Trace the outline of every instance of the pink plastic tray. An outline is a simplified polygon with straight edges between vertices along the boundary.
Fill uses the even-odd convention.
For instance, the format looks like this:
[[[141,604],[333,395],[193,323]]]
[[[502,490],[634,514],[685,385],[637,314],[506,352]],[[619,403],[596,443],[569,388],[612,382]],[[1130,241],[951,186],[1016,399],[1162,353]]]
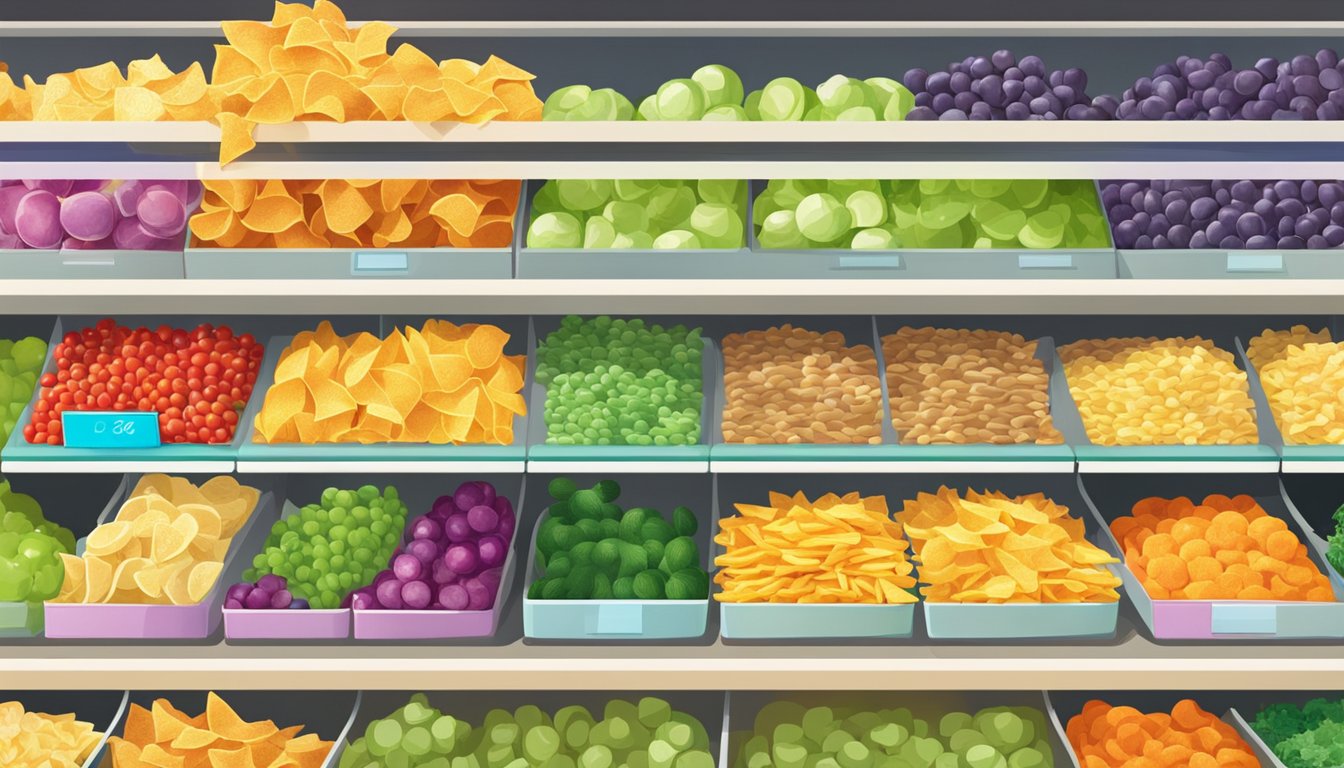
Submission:
[[[344,639],[349,637],[351,624],[351,609],[295,610],[250,610],[225,608],[223,612],[226,639],[256,639],[279,640],[320,639]]]
[[[402,640],[447,639],[492,636],[496,631],[512,586],[515,563],[514,542],[510,541],[509,553],[503,566],[503,575],[494,605],[491,609],[483,611],[411,610],[353,610],[354,638],[364,640]],[[518,536],[515,529],[514,540]]]

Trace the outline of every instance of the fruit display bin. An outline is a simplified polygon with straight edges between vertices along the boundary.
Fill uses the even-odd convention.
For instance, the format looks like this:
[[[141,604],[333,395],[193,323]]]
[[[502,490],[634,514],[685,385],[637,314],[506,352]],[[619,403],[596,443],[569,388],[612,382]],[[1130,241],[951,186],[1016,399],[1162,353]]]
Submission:
[[[901,248],[877,250],[818,248],[813,249],[765,248],[760,244],[754,223],[748,222],[751,253],[760,257],[772,276],[782,277],[852,279],[956,279],[972,277],[983,279],[1113,279],[1117,277],[1116,254],[1112,244],[1099,248],[1075,248],[1061,247],[1050,249]],[[752,183],[751,196],[752,201],[765,189],[765,182],[757,181]]]
[[[279,729],[301,724],[304,728],[299,735],[316,734],[322,739],[334,743],[322,764],[322,768],[336,768],[340,746],[348,736],[361,698],[361,693],[340,690],[320,691],[264,691],[260,690],[230,691],[224,685],[213,691],[235,711],[244,722],[272,721]],[[205,714],[208,695],[206,691],[156,690],[152,691],[134,691],[129,694],[129,702],[150,710],[157,699],[167,699],[173,707],[190,716]],[[125,718],[112,735],[124,736]],[[111,768],[110,759],[104,768]]]
[[[710,469],[710,438],[716,404],[713,394],[721,384],[721,358],[717,346],[706,333],[703,337],[702,374],[701,437],[698,445],[641,446],[635,445],[560,445],[547,443],[548,427],[545,418],[547,387],[535,380],[537,346],[551,333],[559,328],[561,317],[533,317],[531,334],[537,342],[529,347],[533,365],[529,365],[528,386],[529,415],[527,442],[528,471],[558,473],[581,472],[658,473],[704,473]],[[698,325],[696,319],[650,317],[642,319],[649,323]]]
[[[86,279],[90,280],[181,279],[186,277],[183,250],[132,250],[118,249],[96,250],[72,249],[49,250],[27,249],[0,249],[0,279]]]
[[[733,603],[716,601],[720,619],[720,635],[726,640],[768,641],[777,640],[878,638],[907,638],[912,637],[917,604],[762,603]],[[890,479],[858,475],[844,478],[849,483],[842,485],[836,477],[811,475],[803,477],[801,482],[782,486],[775,475],[732,475],[714,478],[714,534],[719,530],[717,521],[734,516],[736,503],[764,504],[771,490],[790,494],[801,489],[811,500],[831,491],[841,495],[858,489],[866,496],[885,494]],[[724,554],[726,549],[716,542],[712,545],[714,557]],[[711,593],[719,592],[717,585],[711,584]]]
[[[537,511],[519,515],[520,525],[526,523],[531,529],[523,592],[523,632],[526,639],[607,641],[698,638],[706,635],[710,600],[684,600],[596,599],[578,600],[530,598],[526,590],[545,573],[537,561],[537,534],[547,515],[549,477],[528,475],[528,495]],[[630,506],[652,506],[667,516],[678,505],[688,506],[696,516],[699,526],[696,536],[700,550],[701,565],[709,572],[712,568],[711,548],[714,527],[712,485],[709,477],[694,479],[673,475],[654,474],[621,477],[621,502]],[[573,476],[579,487],[588,487],[602,478],[593,476]]]
[[[352,610],[353,635],[356,640],[444,640],[491,637],[495,634],[507,609],[518,565],[517,543],[520,539],[521,513],[525,502],[526,484],[520,476],[509,475],[478,478],[492,483],[501,494],[506,494],[514,506],[516,523],[493,606],[487,610]],[[394,485],[408,508],[408,526],[416,518],[429,512],[438,496],[451,494],[456,483],[470,479],[464,476],[425,475],[421,474],[376,478],[381,485]],[[311,490],[321,490],[315,484]]]
[[[96,690],[68,691],[8,691],[5,696],[6,701],[18,701],[26,712],[36,712],[51,715],[73,714],[76,720],[92,724],[94,731],[101,735],[87,758],[80,764],[78,768],[98,768],[104,764],[107,751],[106,744],[108,737],[120,730],[128,707],[129,692],[116,690]]]
[[[1103,531],[1103,548],[1123,561],[1116,567],[1124,583],[1124,589],[1154,640],[1246,640],[1333,639],[1344,638],[1344,582],[1331,580],[1336,599],[1331,602],[1264,600],[1187,600],[1153,599],[1131,569],[1125,565],[1123,549],[1108,527],[1113,520],[1129,514],[1135,502],[1151,496],[1201,498],[1211,493],[1251,495],[1267,513],[1283,520],[1295,535],[1307,542],[1299,519],[1292,514],[1281,484],[1275,476],[1247,475],[1234,479],[1213,475],[1148,475],[1121,477],[1098,476],[1078,479],[1084,500]],[[1306,552],[1323,574],[1331,571],[1320,552],[1308,543]]]
[[[4,447],[0,467],[5,473],[85,472],[130,473],[141,472],[170,472],[227,473],[235,470],[235,459],[245,433],[241,420],[231,442],[226,444],[168,443],[147,447],[108,446],[95,448],[76,448],[27,443],[22,428],[30,422],[42,390],[38,385]],[[171,315],[153,316],[115,316],[119,324],[134,328],[142,325],[152,328],[165,324],[188,330],[201,323],[228,324],[237,332],[254,332],[269,322],[255,318],[199,317]],[[49,342],[46,362],[39,377],[58,370],[54,352],[67,332],[95,326],[103,317],[62,315],[57,318]],[[259,377],[250,403],[261,390]],[[267,333],[254,333],[258,339],[266,338]]]
[[[738,764],[735,759],[753,733],[757,714],[768,704],[778,701],[794,702],[805,707],[824,706],[835,708],[872,710],[906,708],[915,716],[935,724],[943,715],[955,711],[971,713],[990,707],[1029,707],[1040,711],[1049,726],[1050,714],[1047,695],[1038,691],[856,691],[840,693],[819,691],[733,691],[727,693],[725,707],[727,711],[724,742],[727,758],[720,761],[719,768],[731,768]],[[1067,766],[1068,750],[1062,732],[1048,727],[1047,733],[1037,735],[1048,743],[1055,766]]]
[[[623,700],[634,703],[646,696],[656,696],[667,701],[673,710],[693,716],[705,727],[716,764],[722,766],[723,727],[726,719],[724,693],[715,691],[672,691],[664,692],[609,690],[537,690],[519,691],[483,690],[466,695],[453,691],[425,691],[429,705],[446,715],[468,722],[474,729],[482,727],[489,712],[499,709],[512,713],[520,707],[531,704],[552,717],[562,706],[584,706],[596,717],[600,718],[608,701]],[[378,690],[361,693],[346,737],[337,742],[328,767],[335,768],[346,749],[357,739],[363,737],[371,724],[387,717],[406,704],[415,691]]]
[[[525,205],[515,231],[516,277],[524,279],[599,279],[622,278],[663,279],[751,279],[767,273],[785,278],[791,276],[788,263],[781,264],[757,254],[747,247],[714,249],[629,249],[541,248],[527,246],[527,232],[532,221],[533,199],[545,182],[540,180],[527,181],[524,193]],[[748,198],[744,221],[746,227],[750,228],[751,202]]]
[[[239,581],[247,563],[246,553],[259,550],[271,525],[278,517],[274,492],[264,485],[248,482],[262,492],[255,509],[233,538],[217,581],[203,600],[193,605],[100,603],[96,604],[46,602],[45,607],[45,634],[47,638],[76,639],[201,640],[213,635],[222,620],[221,608],[228,586]],[[140,477],[126,474],[120,487],[105,507],[96,525],[113,521]],[[210,478],[200,476],[187,478],[197,485]],[[77,554],[84,554],[84,538],[77,544]]]
[[[1299,473],[1335,473],[1344,472],[1344,445],[1299,444],[1289,441],[1283,434],[1269,402],[1258,370],[1251,361],[1247,353],[1250,339],[1239,336],[1236,340],[1236,351],[1242,365],[1248,373],[1251,394],[1256,404],[1257,418],[1262,442],[1273,447],[1281,459],[1281,471],[1286,474]],[[1344,260],[1344,252],[1340,252],[1338,257]]]
[[[1169,712],[1178,701],[1187,698],[1195,700],[1200,707],[1211,713],[1221,713],[1220,718],[1234,729],[1249,745],[1264,768],[1277,765],[1271,755],[1234,707],[1259,694],[1245,694],[1227,691],[1188,692],[1184,691],[1129,691],[1105,694],[1101,692],[1051,690],[1045,694],[1050,716],[1067,751],[1064,762],[1057,760],[1055,764],[1061,767],[1085,768],[1065,735],[1068,721],[1081,713],[1086,702],[1095,698],[1103,698],[1114,706],[1132,706],[1145,713]]]
[[[313,472],[354,472],[387,467],[387,471],[408,472],[520,472],[525,468],[528,416],[514,416],[513,443],[508,445],[403,443],[304,443],[266,444],[255,442],[255,420],[263,404],[266,390],[274,383],[276,367],[281,356],[293,340],[293,336],[275,336],[268,341],[266,355],[258,380],[258,388],[242,418],[240,433],[245,433],[237,453],[237,467],[240,472],[278,473]],[[527,316],[493,318],[443,318],[459,324],[468,323],[493,324],[511,334],[504,353],[511,355],[527,355],[524,386],[526,392],[534,369],[534,348]],[[384,337],[396,327],[410,325],[419,327],[426,317],[384,316],[378,319],[368,319],[341,332],[367,331]]]

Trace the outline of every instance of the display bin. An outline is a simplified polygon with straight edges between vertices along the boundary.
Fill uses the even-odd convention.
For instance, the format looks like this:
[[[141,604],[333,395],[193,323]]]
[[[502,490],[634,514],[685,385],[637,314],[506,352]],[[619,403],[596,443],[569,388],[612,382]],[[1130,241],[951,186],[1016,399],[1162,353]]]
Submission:
[[[1127,317],[1119,320],[1074,317],[1061,327],[1068,328],[1067,339],[1056,338],[1055,370],[1060,372],[1058,383],[1052,378],[1052,409],[1056,424],[1073,450],[1080,473],[1171,473],[1194,472],[1219,473],[1278,473],[1280,457],[1274,447],[1265,442],[1265,425],[1257,410],[1256,416],[1260,439],[1255,445],[1147,445],[1125,446],[1093,444],[1088,437],[1076,403],[1070,392],[1066,369],[1059,354],[1059,349],[1073,340],[1136,336],[1180,336],[1201,335],[1235,356],[1237,328],[1226,320],[1197,327],[1187,319],[1160,317]]]
[[[1275,767],[1272,756],[1234,709],[1239,703],[1262,694],[1245,694],[1227,691],[1200,692],[1178,691],[1114,691],[1108,692],[1070,691],[1051,691],[1046,694],[1050,717],[1067,752],[1064,761],[1056,760],[1056,766],[1084,768],[1066,735],[1067,723],[1080,713],[1088,700],[1101,699],[1114,706],[1132,706],[1146,713],[1169,712],[1179,700],[1191,698],[1204,710],[1216,715],[1238,732],[1251,748],[1263,768]]]
[[[1247,353],[1251,337],[1239,336],[1236,340],[1236,349],[1242,365],[1247,372],[1252,396],[1256,403],[1257,421],[1260,426],[1261,440],[1274,448],[1281,458],[1281,471],[1286,474],[1299,473],[1344,473],[1344,445],[1295,444],[1284,437],[1268,400],[1258,369],[1253,365]],[[1344,261],[1344,251],[1339,251],[1337,257]],[[1327,325],[1335,325],[1332,320]],[[1313,329],[1320,326],[1312,325]]]
[[[1047,696],[1037,691],[859,691],[835,692],[742,691],[732,690],[726,696],[727,721],[725,727],[724,756],[719,763],[719,768],[743,768],[738,758],[749,738],[753,735],[757,714],[768,704],[779,701],[793,702],[805,707],[824,706],[847,711],[903,708],[910,710],[914,716],[930,722],[931,727],[936,729],[938,721],[945,714],[958,711],[973,714],[984,708],[1008,706],[1029,707],[1040,711],[1049,727],[1050,715]],[[1045,734],[1038,734],[1038,739],[1046,741],[1055,766],[1067,766],[1068,750],[1060,732],[1048,727]]]
[[[1067,440],[1060,444],[949,444],[915,445],[900,443],[900,436],[892,423],[893,406],[887,371],[888,364],[882,346],[882,338],[895,333],[902,327],[951,327],[952,323],[946,317],[875,317],[875,337],[884,403],[884,444],[877,448],[892,471],[918,472],[971,471],[991,473],[1029,472],[1046,473],[1073,473],[1075,460],[1074,453]],[[1049,323],[1020,319],[1002,320],[988,319],[982,322],[961,323],[962,327],[987,328],[1021,333],[1024,337],[1037,340],[1036,356],[1042,363],[1049,376],[1049,393],[1051,413],[1056,413],[1057,405],[1070,397],[1061,367],[1056,364],[1054,339],[1043,331]]]
[[[114,447],[84,448],[31,444],[24,439],[23,427],[29,424],[42,389],[38,386],[4,447],[0,469],[7,473],[128,473],[151,472],[182,473],[226,473],[234,471],[236,457],[246,430],[240,425],[229,444],[166,443],[149,447]],[[253,333],[259,341],[270,335],[261,329],[285,322],[272,319],[196,316],[112,316],[119,325],[135,328],[142,325],[151,328],[166,324],[189,331],[202,323],[227,324],[237,333]],[[42,375],[56,371],[55,350],[67,332],[95,326],[104,316],[59,316],[52,331]]]
[[[779,271],[782,266],[751,251],[745,244],[739,248],[682,250],[642,249],[537,248],[527,246],[527,232],[531,225],[533,199],[545,182],[541,180],[527,181],[524,193],[525,209],[516,228],[516,276],[523,279],[754,279],[766,274],[776,277],[806,276]],[[748,204],[742,213],[745,226],[750,229],[751,203],[749,194]]]
[[[1337,481],[1337,475],[1333,474],[1286,474],[1280,477],[1280,489],[1288,512],[1304,533],[1303,541],[1318,554],[1337,593],[1344,596],[1344,577],[1327,558],[1330,547],[1328,540],[1337,529],[1333,516],[1344,500]]]
[[[561,708],[576,705],[586,707],[596,720],[602,719],[606,704],[613,700],[623,700],[635,703],[646,696],[656,696],[667,701],[674,710],[688,714],[698,719],[707,731],[711,753],[717,761],[721,761],[724,719],[724,693],[712,691],[671,691],[667,692],[631,691],[577,691],[555,690],[515,691],[481,690],[464,696],[457,692],[427,690],[428,704],[444,714],[466,722],[474,728],[480,728],[491,710],[502,709],[511,713],[526,705],[536,706],[550,718]],[[329,767],[334,768],[347,748],[356,740],[364,736],[368,728],[374,721],[386,718],[406,704],[415,691],[367,691],[362,694],[346,738],[337,743]]]
[[[527,416],[514,416],[514,439],[511,445],[402,443],[391,442],[379,443],[266,444],[255,442],[255,422],[264,402],[266,392],[274,383],[276,367],[281,356],[294,339],[291,335],[271,337],[267,345],[267,353],[258,380],[258,394],[252,398],[243,416],[237,466],[239,472],[278,473],[378,471],[381,466],[390,472],[521,472],[525,469]],[[528,321],[525,317],[473,318],[444,317],[457,324],[474,323],[495,325],[511,334],[504,353],[511,355],[526,355],[523,392],[527,391],[534,368],[534,356]],[[420,326],[426,317],[387,317],[353,326],[348,332],[363,330],[386,337],[394,328],[407,325]]]
[[[1328,691],[1250,691],[1239,693],[1235,698],[1234,705],[1225,719],[1232,723],[1245,738],[1260,759],[1263,768],[1290,768],[1274,754],[1272,747],[1253,727],[1254,720],[1260,710],[1271,705],[1287,703],[1300,707],[1314,699],[1323,698],[1333,701],[1339,700],[1339,694]]]
[[[272,523],[278,518],[274,492],[264,485],[248,481],[242,483],[260,489],[261,495],[253,512],[235,535],[225,556],[221,573],[207,596],[198,603],[190,605],[100,603],[96,604],[47,602],[44,607],[47,638],[76,639],[202,640],[211,636],[220,625],[222,602],[229,586],[241,580],[241,574],[248,564],[247,553],[259,550]],[[120,487],[105,507],[96,525],[112,522],[140,478],[126,474]],[[189,480],[198,485],[210,478],[203,476],[189,476]],[[84,538],[77,544],[77,553],[84,554]]]
[[[498,494],[506,496],[513,503],[516,523],[503,567],[502,577],[493,607],[487,610],[355,610],[351,612],[354,638],[360,640],[445,640],[494,636],[507,609],[518,565],[517,543],[522,537],[519,532],[523,528],[522,515],[526,485],[520,476],[508,475],[482,477],[461,475],[422,475],[393,476],[380,484],[394,484],[411,513],[407,523],[429,512],[438,496],[451,494],[461,482],[468,480],[486,480],[496,487]]]
[[[121,249],[95,250],[64,249],[58,250],[20,249],[0,249],[0,279],[77,279],[94,280],[117,279],[184,279],[185,275],[183,250],[125,250]]]
[[[761,246],[754,223],[749,223],[751,254],[768,259],[765,267],[772,276],[808,278],[863,279],[1112,279],[1117,278],[1116,255],[1108,228],[1108,245],[1101,248],[1060,248],[1050,249],[903,248],[876,250],[819,248],[772,249]],[[752,202],[765,190],[765,181],[755,181],[751,190]]]
[[[103,764],[107,751],[106,744],[108,737],[121,730],[128,704],[128,692],[113,690],[65,691],[0,691],[0,701],[18,701],[26,712],[36,712],[51,715],[75,714],[75,720],[91,723],[95,731],[101,735],[87,758],[80,764],[78,768],[95,768]]]
[[[1344,583],[1337,579],[1332,580],[1335,602],[1152,599],[1132,571],[1123,562],[1118,566],[1125,590],[1152,636],[1159,640],[1263,640],[1344,638]],[[1307,542],[1298,519],[1289,510],[1290,505],[1276,476],[1247,475],[1236,479],[1193,475],[1151,475],[1116,478],[1099,476],[1078,479],[1089,510],[1103,530],[1105,548],[1123,561],[1123,549],[1108,527],[1117,518],[1129,515],[1135,502],[1151,496],[1170,498],[1185,496],[1197,501],[1212,493],[1252,495],[1266,512],[1285,521],[1289,530]],[[1307,553],[1323,574],[1331,570],[1319,551],[1308,545]]]
[[[65,477],[56,475],[29,475],[8,480],[19,482],[15,492],[31,495],[43,506],[43,513],[47,520],[63,525],[77,535],[91,530],[100,510],[86,510],[87,500],[90,496],[97,498],[109,496],[120,487],[122,479],[111,475],[100,475],[81,478],[79,484],[72,484]],[[33,637],[42,634],[45,614],[43,601],[27,602],[0,601],[0,639]]]
[[[235,710],[240,718],[248,722],[271,720],[280,729],[300,725],[304,726],[299,736],[312,733],[333,744],[322,764],[322,768],[336,768],[341,744],[349,737],[351,725],[357,713],[362,693],[342,691],[266,691],[258,690],[240,691],[218,690],[216,694]],[[155,700],[163,698],[189,717],[204,714],[208,695],[206,691],[160,691],[138,691],[130,693],[129,702],[150,710]],[[115,735],[123,736],[124,720]],[[101,768],[113,768],[109,758]]]
[[[529,471],[555,473],[601,472],[632,473],[704,473],[709,471],[711,434],[715,404],[715,386],[721,387],[721,358],[717,345],[706,333],[703,339],[701,426],[700,442],[695,445],[640,446],[634,445],[560,445],[547,443],[548,427],[545,418],[547,387],[535,380],[535,364],[530,366],[528,381],[529,410],[527,459]],[[538,355],[538,345],[551,333],[559,329],[562,317],[539,317],[532,320],[535,343],[531,348],[533,357]],[[648,324],[674,325],[679,323],[695,328],[698,317],[689,322],[676,318],[642,318]]]
[[[710,600],[667,600],[609,599],[598,600],[534,599],[527,596],[527,588],[545,573],[537,560],[536,538],[540,525],[548,516],[544,510],[552,503],[547,488],[550,477],[528,475],[530,505],[536,508],[519,518],[531,526],[526,573],[523,588],[523,625],[525,638],[543,640],[647,640],[702,637],[706,634]],[[673,475],[655,474],[619,478],[622,491],[616,502],[626,509],[636,506],[654,507],[667,519],[678,504],[690,508],[699,522],[697,535],[702,567],[710,571],[713,524],[712,484],[708,477],[689,482],[686,478]],[[593,476],[571,477],[582,488],[590,487],[603,477]]]

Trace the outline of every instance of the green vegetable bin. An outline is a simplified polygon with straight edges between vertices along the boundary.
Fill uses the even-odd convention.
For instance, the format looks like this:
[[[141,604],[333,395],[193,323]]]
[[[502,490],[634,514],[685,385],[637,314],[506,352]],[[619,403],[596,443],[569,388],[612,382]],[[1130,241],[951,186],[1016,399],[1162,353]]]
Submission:
[[[6,700],[18,701],[26,711],[53,715],[74,714],[76,720],[92,724],[95,732],[100,734],[89,756],[80,764],[80,768],[95,768],[111,761],[107,757],[107,739],[122,728],[129,700],[129,692],[110,690],[93,691],[10,691],[5,696]]]
[[[1224,719],[1231,723],[1241,733],[1258,757],[1265,768],[1291,768],[1277,756],[1263,735],[1255,730],[1253,724],[1258,713],[1266,707],[1277,704],[1291,704],[1300,707],[1315,699],[1322,698],[1332,701],[1338,701],[1340,697],[1338,692],[1326,691],[1250,691],[1240,693],[1235,696],[1235,705]]]
[[[706,632],[710,600],[670,600],[606,599],[594,600],[534,599],[527,596],[527,588],[545,573],[537,560],[537,532],[549,514],[542,511],[533,526],[524,581],[523,614],[524,636],[529,639],[558,640],[647,640],[702,637]],[[708,477],[690,482],[686,478],[674,475],[636,475],[621,478],[622,492],[618,501],[625,509],[635,505],[655,507],[666,516],[678,505],[685,505],[695,512],[699,525],[696,535],[700,550],[701,566],[710,571],[713,530],[711,484]],[[549,498],[546,487],[549,478],[530,475],[527,497],[532,505],[547,505]],[[589,487],[601,477],[574,477],[580,488]],[[530,513],[520,516],[520,520],[532,518]]]

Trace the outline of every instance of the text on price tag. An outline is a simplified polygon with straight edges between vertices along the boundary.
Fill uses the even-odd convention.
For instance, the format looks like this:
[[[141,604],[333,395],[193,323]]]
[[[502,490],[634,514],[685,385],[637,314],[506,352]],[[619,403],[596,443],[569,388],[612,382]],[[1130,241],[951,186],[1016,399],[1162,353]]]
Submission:
[[[65,447],[78,448],[138,448],[155,447],[161,444],[158,414],[153,412],[125,411],[63,411],[62,415],[62,429]]]

